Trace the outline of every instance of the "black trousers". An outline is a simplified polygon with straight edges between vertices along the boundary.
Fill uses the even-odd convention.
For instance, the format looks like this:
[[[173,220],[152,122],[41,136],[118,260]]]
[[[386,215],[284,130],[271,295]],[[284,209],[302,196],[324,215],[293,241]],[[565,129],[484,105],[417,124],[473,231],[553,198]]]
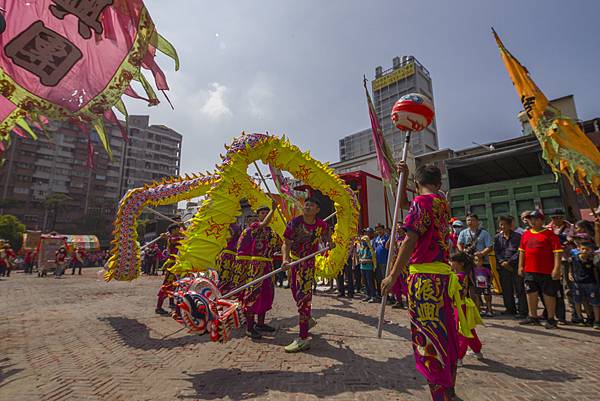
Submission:
[[[352,262],[349,260],[344,267],[343,271],[338,275],[337,280],[337,287],[340,294],[344,296],[346,295],[346,289],[349,296],[354,297],[354,273],[353,269]]]
[[[81,262],[77,261],[73,262],[71,262],[72,274],[73,275],[74,275],[77,268],[78,268],[78,274],[81,275],[82,273],[82,268],[83,264]]]
[[[354,277],[354,288],[356,293],[360,293],[362,289],[362,274],[360,268],[360,264],[356,264],[358,265],[352,267],[352,269]]]
[[[513,272],[499,266],[498,272],[500,277],[500,284],[502,288],[503,303],[508,313],[515,314],[520,313],[518,314],[527,315],[527,301],[524,287],[523,278],[517,274],[517,266],[512,266]],[[515,295],[518,300],[518,307],[515,302]]]

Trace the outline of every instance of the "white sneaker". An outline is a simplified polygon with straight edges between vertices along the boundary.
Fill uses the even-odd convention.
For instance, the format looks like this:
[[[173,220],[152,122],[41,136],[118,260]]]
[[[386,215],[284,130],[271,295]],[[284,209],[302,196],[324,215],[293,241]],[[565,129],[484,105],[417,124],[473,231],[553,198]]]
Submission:
[[[477,360],[481,360],[485,358],[484,357],[482,353],[480,352],[476,353],[473,353],[473,354]]]
[[[285,352],[289,353],[293,353],[305,351],[309,349],[310,349],[310,339],[304,339],[297,338],[299,339],[296,339],[290,344],[284,348]]]

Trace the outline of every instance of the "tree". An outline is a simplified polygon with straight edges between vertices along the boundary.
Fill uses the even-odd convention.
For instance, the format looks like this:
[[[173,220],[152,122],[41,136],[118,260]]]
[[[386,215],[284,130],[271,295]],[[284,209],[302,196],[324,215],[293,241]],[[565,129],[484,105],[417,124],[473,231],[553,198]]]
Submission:
[[[107,216],[88,215],[82,219],[81,223],[77,224],[73,232],[75,234],[92,235],[96,235],[102,244],[108,242],[112,239],[113,222],[111,218]]]
[[[23,234],[26,228],[14,215],[6,215],[0,215],[0,238],[10,242],[11,246],[15,251],[20,249],[22,245],[23,239]]]
[[[20,202],[14,199],[10,198],[7,198],[3,200],[0,200],[0,209],[6,208],[10,208],[19,205]]]
[[[52,193],[46,197],[44,201],[44,205],[46,210],[46,216],[50,210],[53,212],[53,217],[51,226],[50,230],[54,231],[55,227],[58,213],[66,209],[68,207],[67,203],[73,200],[70,196],[62,193]]]

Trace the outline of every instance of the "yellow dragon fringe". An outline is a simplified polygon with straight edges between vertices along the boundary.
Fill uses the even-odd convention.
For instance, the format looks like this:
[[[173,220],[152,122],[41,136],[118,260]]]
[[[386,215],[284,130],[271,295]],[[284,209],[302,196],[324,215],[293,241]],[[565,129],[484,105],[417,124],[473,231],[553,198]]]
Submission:
[[[312,158],[308,152],[304,153],[284,139],[264,134],[244,134],[234,140],[214,175],[200,176],[192,178],[168,180],[161,183],[131,191],[122,199],[117,217],[113,250],[105,275],[105,279],[130,280],[139,276],[140,258],[135,223],[144,206],[168,204],[202,195],[208,195],[186,231],[186,238],[182,241],[175,265],[170,270],[176,274],[205,270],[214,267],[216,259],[228,240],[229,225],[235,222],[240,213],[240,200],[245,199],[252,205],[270,204],[269,198],[248,178],[247,169],[249,165],[258,160],[282,170],[290,172],[293,176],[321,192],[333,201],[337,214],[337,220],[332,237],[336,247],[325,256],[316,257],[317,273],[320,277],[335,278],[346,262],[351,241],[357,231],[358,221],[358,203],[351,189],[326,165]],[[272,225],[276,233],[282,236],[285,226],[276,213]]]

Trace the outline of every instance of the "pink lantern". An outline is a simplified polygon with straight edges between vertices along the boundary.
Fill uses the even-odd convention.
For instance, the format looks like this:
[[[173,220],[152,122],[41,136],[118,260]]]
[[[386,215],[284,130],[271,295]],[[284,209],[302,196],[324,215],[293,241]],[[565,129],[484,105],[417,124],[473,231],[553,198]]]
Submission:
[[[421,131],[428,127],[432,122],[434,115],[434,109],[433,104],[427,96],[416,93],[411,93],[403,96],[394,104],[391,115],[392,121],[397,128],[402,131],[412,131],[416,132]]]

